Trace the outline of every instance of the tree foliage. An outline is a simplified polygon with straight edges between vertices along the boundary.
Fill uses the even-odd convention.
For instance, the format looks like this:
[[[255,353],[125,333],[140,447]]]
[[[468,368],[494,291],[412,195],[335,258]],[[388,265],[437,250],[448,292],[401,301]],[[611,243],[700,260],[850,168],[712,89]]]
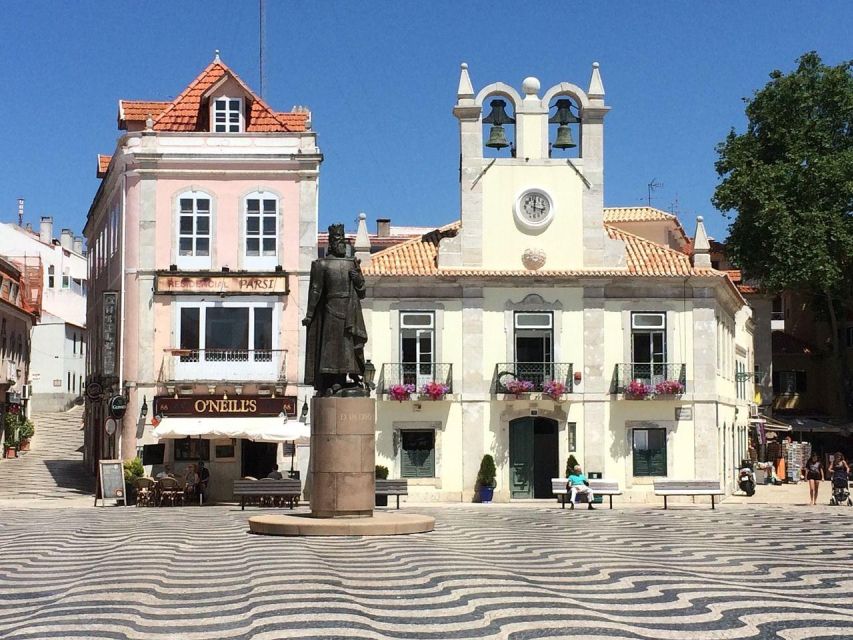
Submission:
[[[853,113],[853,60],[834,67],[825,66],[814,51],[801,56],[796,71],[786,75],[777,70],[770,74],[771,81],[746,102],[747,130],[742,135],[731,131],[717,149],[719,157],[715,167],[722,179],[713,196],[714,205],[725,212],[738,212],[729,228],[727,248],[732,258],[748,277],[756,278],[771,292],[786,289],[828,292],[849,298],[853,259]]]

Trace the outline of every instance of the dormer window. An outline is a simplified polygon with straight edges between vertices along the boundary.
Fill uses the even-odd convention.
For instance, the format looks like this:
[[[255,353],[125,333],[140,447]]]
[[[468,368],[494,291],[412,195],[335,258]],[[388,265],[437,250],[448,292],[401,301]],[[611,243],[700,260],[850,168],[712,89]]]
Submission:
[[[243,131],[243,98],[238,98],[220,97],[213,100],[213,132],[224,132],[235,133]]]

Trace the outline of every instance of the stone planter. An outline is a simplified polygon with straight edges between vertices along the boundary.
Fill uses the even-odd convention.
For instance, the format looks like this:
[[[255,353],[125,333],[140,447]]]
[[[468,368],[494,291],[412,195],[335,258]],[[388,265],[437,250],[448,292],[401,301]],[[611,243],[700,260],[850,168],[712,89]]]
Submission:
[[[17,451],[16,447],[12,446],[6,446],[5,449],[4,453],[6,458],[16,458],[17,456]]]
[[[26,452],[30,451],[30,440],[28,439],[23,439],[19,444],[19,451],[24,452]]]

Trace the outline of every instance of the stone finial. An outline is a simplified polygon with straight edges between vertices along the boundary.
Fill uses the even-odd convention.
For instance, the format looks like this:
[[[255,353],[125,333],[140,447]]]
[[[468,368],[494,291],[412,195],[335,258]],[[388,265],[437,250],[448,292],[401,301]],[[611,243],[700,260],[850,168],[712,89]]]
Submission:
[[[219,63],[221,62],[220,55],[220,51],[219,49],[215,49],[215,54],[213,62],[215,63]]]
[[[589,87],[587,93],[590,99],[603,99],[605,95],[605,92],[599,69],[600,66],[598,62],[594,62]]]
[[[366,221],[367,216],[364,212],[360,212],[358,218],[358,224],[354,247],[356,252],[370,252],[371,246]]]
[[[145,121],[146,129],[146,131],[153,131],[153,126],[154,122],[153,118],[151,114],[148,114],[148,115]]]
[[[699,268],[711,268],[710,245],[709,239],[704,225],[702,216],[696,216],[697,225],[693,241],[693,266]]]
[[[464,62],[461,65],[460,78],[457,93],[457,98],[460,100],[467,99],[472,100],[475,96],[473,86],[468,71],[468,64]]]
[[[536,77],[530,76],[524,79],[522,83],[522,90],[526,97],[528,96],[535,97],[539,90],[541,85],[539,80]]]

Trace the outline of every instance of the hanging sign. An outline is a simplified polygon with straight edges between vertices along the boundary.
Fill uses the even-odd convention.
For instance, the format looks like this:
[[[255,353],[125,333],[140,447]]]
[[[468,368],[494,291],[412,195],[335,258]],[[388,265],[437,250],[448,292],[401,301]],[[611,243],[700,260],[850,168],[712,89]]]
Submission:
[[[101,384],[93,381],[86,384],[85,391],[86,397],[93,401],[97,401],[100,400],[103,393],[103,388]]]
[[[117,422],[115,418],[108,418],[105,422],[105,431],[108,435],[112,436],[116,432],[117,428]]]
[[[118,395],[112,397],[109,402],[109,411],[112,417],[121,419],[120,418],[124,417],[128,404],[127,400],[124,396]]]
[[[224,398],[220,395],[212,396],[200,396],[193,396],[174,398],[170,396],[155,396],[154,401],[154,415],[177,417],[274,417],[282,413],[290,417],[296,417],[296,396],[286,396],[273,398],[268,396],[251,396],[243,395]]]
[[[118,292],[103,292],[102,353],[102,373],[105,375],[114,375],[116,371],[117,316],[118,302]]]

